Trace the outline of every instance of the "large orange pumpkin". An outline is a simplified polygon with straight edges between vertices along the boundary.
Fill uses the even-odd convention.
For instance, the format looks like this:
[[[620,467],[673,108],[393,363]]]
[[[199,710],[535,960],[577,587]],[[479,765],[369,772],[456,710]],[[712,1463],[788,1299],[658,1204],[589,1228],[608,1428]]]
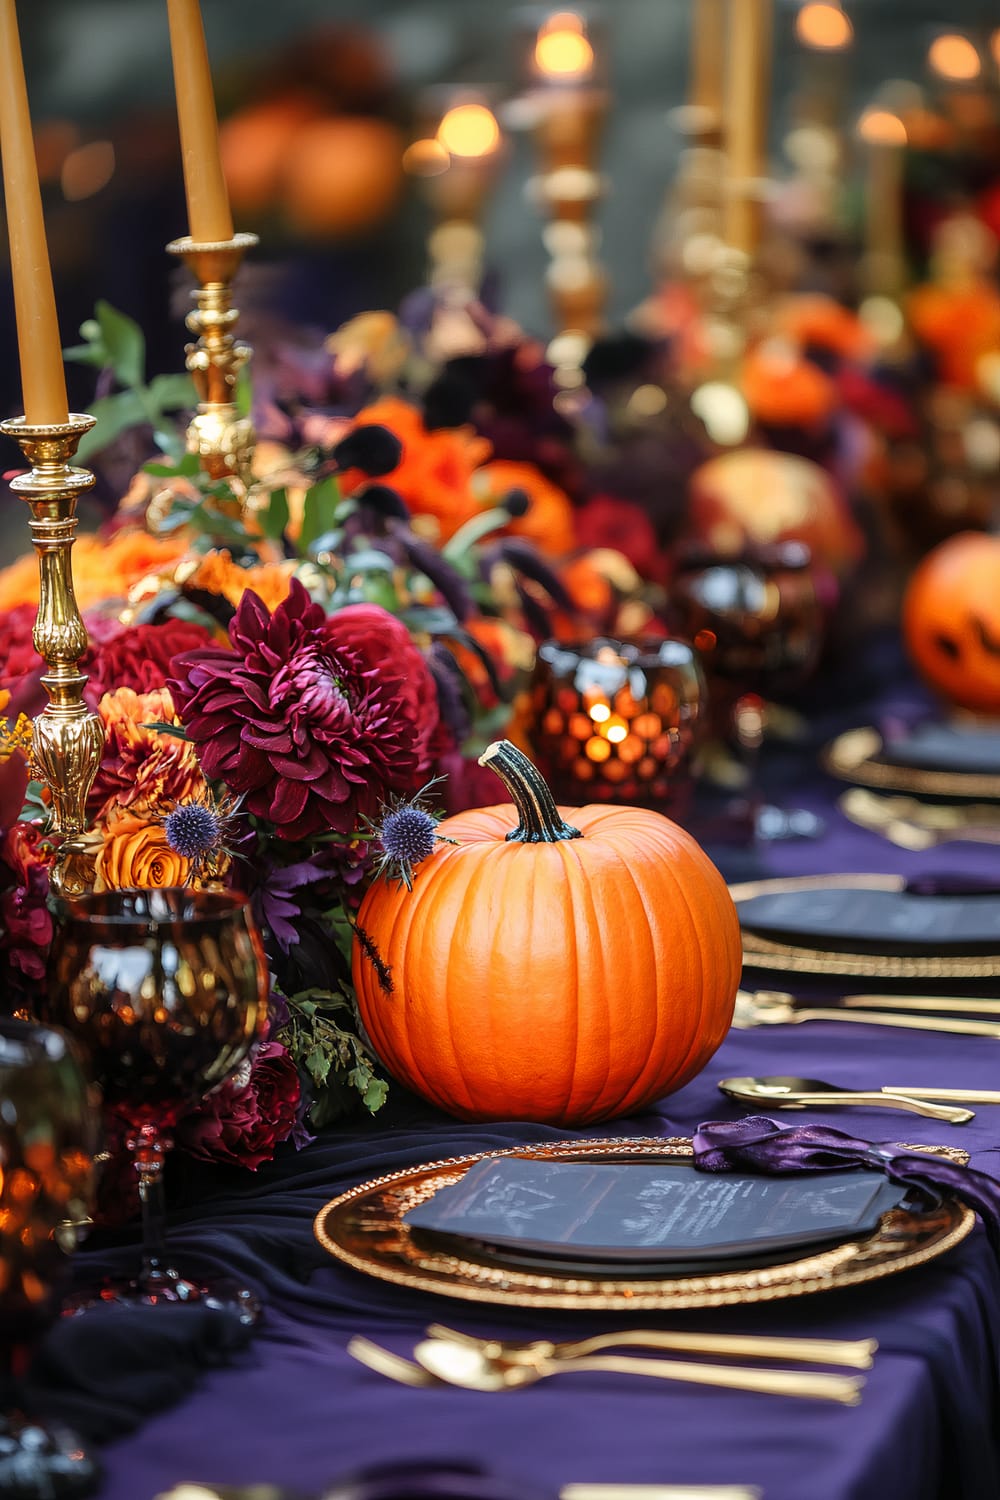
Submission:
[[[1000,714],[1000,537],[977,532],[963,532],[943,542],[925,557],[910,580],[903,606],[903,629],[910,656],[930,686],[957,706],[982,714]]]
[[[693,839],[670,820],[647,809],[601,805],[559,811],[540,773],[509,742],[497,742],[480,759],[504,780],[521,818],[517,827],[509,804],[458,814],[438,826],[448,840],[415,869],[411,890],[380,878],[369,889],[359,910],[353,972],[361,1014],[376,1052],[391,1073],[412,1090],[463,1120],[520,1119],[572,1127],[635,1112],[686,1083],[704,1067],[729,1030],[741,967],[741,940],[735,908],[721,875]]]

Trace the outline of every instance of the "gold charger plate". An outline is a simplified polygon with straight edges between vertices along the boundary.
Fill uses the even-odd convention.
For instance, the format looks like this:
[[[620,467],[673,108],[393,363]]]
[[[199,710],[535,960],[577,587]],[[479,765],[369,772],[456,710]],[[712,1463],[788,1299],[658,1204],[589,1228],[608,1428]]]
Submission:
[[[827,771],[841,779],[856,784],[884,790],[964,800],[1000,800],[1000,776],[979,772],[965,772],[943,769],[938,770],[892,764],[879,758],[884,742],[878,731],[870,726],[844,732],[822,751],[821,761]]]
[[[410,1167],[364,1183],[335,1198],[320,1211],[314,1222],[315,1237],[334,1257],[361,1272],[401,1286],[470,1301],[511,1306],[613,1311],[657,1311],[757,1303],[866,1283],[924,1263],[944,1253],[966,1237],[974,1225],[975,1212],[954,1198],[947,1198],[933,1211],[919,1217],[897,1207],[884,1215],[876,1232],[781,1263],[694,1275],[619,1278],[511,1268],[469,1251],[461,1256],[422,1243],[403,1222],[404,1213],[461,1179],[473,1164],[490,1157],[513,1156],[542,1161],[592,1159],[615,1162],[691,1158],[693,1148],[688,1138],[642,1138],[551,1142],[474,1153]],[[937,1151],[963,1163],[968,1154],[951,1148],[907,1148]]]
[[[746,930],[743,934],[743,965],[749,968],[793,972],[819,976],[917,980],[992,981],[1000,977],[1000,954],[987,954],[923,957],[917,956],[831,951],[788,944]],[[730,885],[729,890],[739,912],[740,902],[762,895],[837,888],[889,891],[902,891],[906,883],[904,876],[864,873],[823,875],[767,879]]]

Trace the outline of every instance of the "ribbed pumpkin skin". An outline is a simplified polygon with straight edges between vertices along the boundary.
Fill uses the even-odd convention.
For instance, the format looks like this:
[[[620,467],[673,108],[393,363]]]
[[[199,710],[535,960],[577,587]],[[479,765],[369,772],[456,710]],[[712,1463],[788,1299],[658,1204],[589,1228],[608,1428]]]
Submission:
[[[370,959],[355,945],[353,973],[361,1014],[378,1056],[396,1079],[449,1113],[468,1120],[520,1119],[574,1127],[635,1112],[685,1083],[702,1069],[728,1032],[742,963],[738,917],[722,877],[689,834],[651,810],[598,805],[559,811],[584,837],[561,843],[505,842],[518,818],[509,804],[457,815],[438,826],[459,847],[443,844],[414,873],[413,891],[379,879],[364,897],[357,921],[392,970],[393,992],[386,994]]]
[[[903,603],[903,630],[910,656],[929,685],[953,704],[981,714],[1000,714],[1000,537],[968,531],[949,538],[928,553],[912,575]]]

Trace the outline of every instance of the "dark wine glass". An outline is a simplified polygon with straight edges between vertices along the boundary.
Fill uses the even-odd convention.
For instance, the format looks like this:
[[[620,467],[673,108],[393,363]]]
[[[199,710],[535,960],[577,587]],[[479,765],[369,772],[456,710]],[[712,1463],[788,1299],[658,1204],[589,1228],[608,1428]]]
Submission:
[[[788,813],[762,804],[753,789],[753,775],[764,736],[768,699],[788,693],[806,681],[816,668],[825,636],[829,606],[829,584],[812,563],[810,550],[802,543],[787,542],[755,547],[732,559],[692,550],[681,557],[670,590],[669,619],[696,644],[709,685],[710,717],[714,734],[721,740],[734,737],[752,790],[737,805],[753,836],[765,839],[814,835],[821,830],[813,814],[798,810]]]
[[[87,1493],[97,1479],[97,1467],[75,1434],[59,1425],[46,1424],[18,1410],[17,1385],[30,1360],[31,1349],[55,1317],[70,1274],[67,1250],[76,1242],[73,1225],[88,1218],[98,1115],[71,1042],[56,1030],[12,1019],[0,1019],[0,1386],[0,1493],[24,1500],[46,1500]]]
[[[179,1274],[166,1252],[162,1173],[171,1130],[181,1116],[236,1072],[266,1024],[268,973],[260,937],[244,898],[232,893],[170,888],[155,890],[128,890],[85,895],[62,902],[50,964],[51,1015],[81,1043],[108,1110],[123,1122],[137,1175],[143,1224],[142,1265],[136,1278],[105,1283],[97,1294],[76,1303],[119,1301],[153,1304],[204,1301],[236,1307],[243,1321],[254,1321],[258,1308],[252,1293],[226,1280],[200,1283]]]

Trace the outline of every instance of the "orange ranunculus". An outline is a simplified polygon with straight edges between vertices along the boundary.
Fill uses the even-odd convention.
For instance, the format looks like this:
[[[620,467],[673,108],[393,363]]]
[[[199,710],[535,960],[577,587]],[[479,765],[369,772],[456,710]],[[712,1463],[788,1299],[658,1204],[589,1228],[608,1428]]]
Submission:
[[[236,608],[247,589],[253,589],[271,612],[287,597],[295,567],[294,561],[277,564],[261,564],[246,568],[234,563],[228,550],[223,549],[206,553],[197,569],[186,581],[191,586],[223,597]]]
[[[915,288],[906,299],[906,312],[916,336],[936,355],[942,382],[968,390],[976,390],[980,363],[984,358],[1000,349],[1000,295],[992,283],[984,278],[952,284],[929,283]]]
[[[482,508],[471,487],[473,472],[490,456],[491,444],[468,427],[426,431],[420,411],[396,397],[384,397],[358,413],[354,427],[380,425],[390,429],[403,445],[402,457],[397,467],[380,480],[397,491],[415,515],[430,515],[438,522],[440,538],[445,541],[468,519]],[[338,477],[344,494],[350,494],[369,478],[359,470],[351,469]]]
[[[174,852],[168,845],[163,825],[124,810],[116,810],[108,818],[102,830],[103,841],[96,858],[95,889],[99,891],[184,886],[190,874],[190,862]]]
[[[815,364],[801,356],[793,346],[768,342],[748,353],[743,362],[740,378],[741,387],[748,405],[755,418],[766,425],[812,428],[824,422],[834,411],[838,403],[836,387],[831,379]]]
[[[73,548],[72,561],[75,595],[80,609],[85,610],[110,599],[124,598],[132,587],[145,577],[166,570],[188,551],[188,542],[180,537],[159,538],[143,530],[123,530],[108,539],[92,534],[81,535]],[[38,562],[33,553],[19,559],[0,573],[0,611],[25,603],[37,604],[39,597]]]
[[[102,760],[88,802],[89,810],[98,817],[106,816],[114,807],[140,805],[155,807],[196,798],[206,786],[193,743],[147,726],[151,724],[175,724],[181,727],[169,689],[139,694],[129,688],[122,688],[103,695],[98,708],[105,727],[106,737]]]
[[[531,503],[523,516],[513,518],[506,530],[534,543],[547,556],[560,557],[572,551],[576,543],[572,504],[566,494],[542,475],[533,463],[495,460],[482,466],[473,480],[473,488],[481,504],[499,505],[511,490],[523,490]]]
[[[876,340],[854,312],[831,297],[818,293],[790,295],[780,301],[774,311],[772,325],[776,332],[788,338],[799,347],[815,346],[848,359],[863,358],[874,352]]]
[[[492,661],[498,680],[503,684],[509,684],[518,676],[525,677],[534,664],[535,647],[532,637],[503,619],[481,616],[470,619],[464,627]],[[451,642],[451,649],[463,673],[473,689],[480,704],[486,708],[496,707],[499,701],[485,666],[477,653],[459,641]]]

